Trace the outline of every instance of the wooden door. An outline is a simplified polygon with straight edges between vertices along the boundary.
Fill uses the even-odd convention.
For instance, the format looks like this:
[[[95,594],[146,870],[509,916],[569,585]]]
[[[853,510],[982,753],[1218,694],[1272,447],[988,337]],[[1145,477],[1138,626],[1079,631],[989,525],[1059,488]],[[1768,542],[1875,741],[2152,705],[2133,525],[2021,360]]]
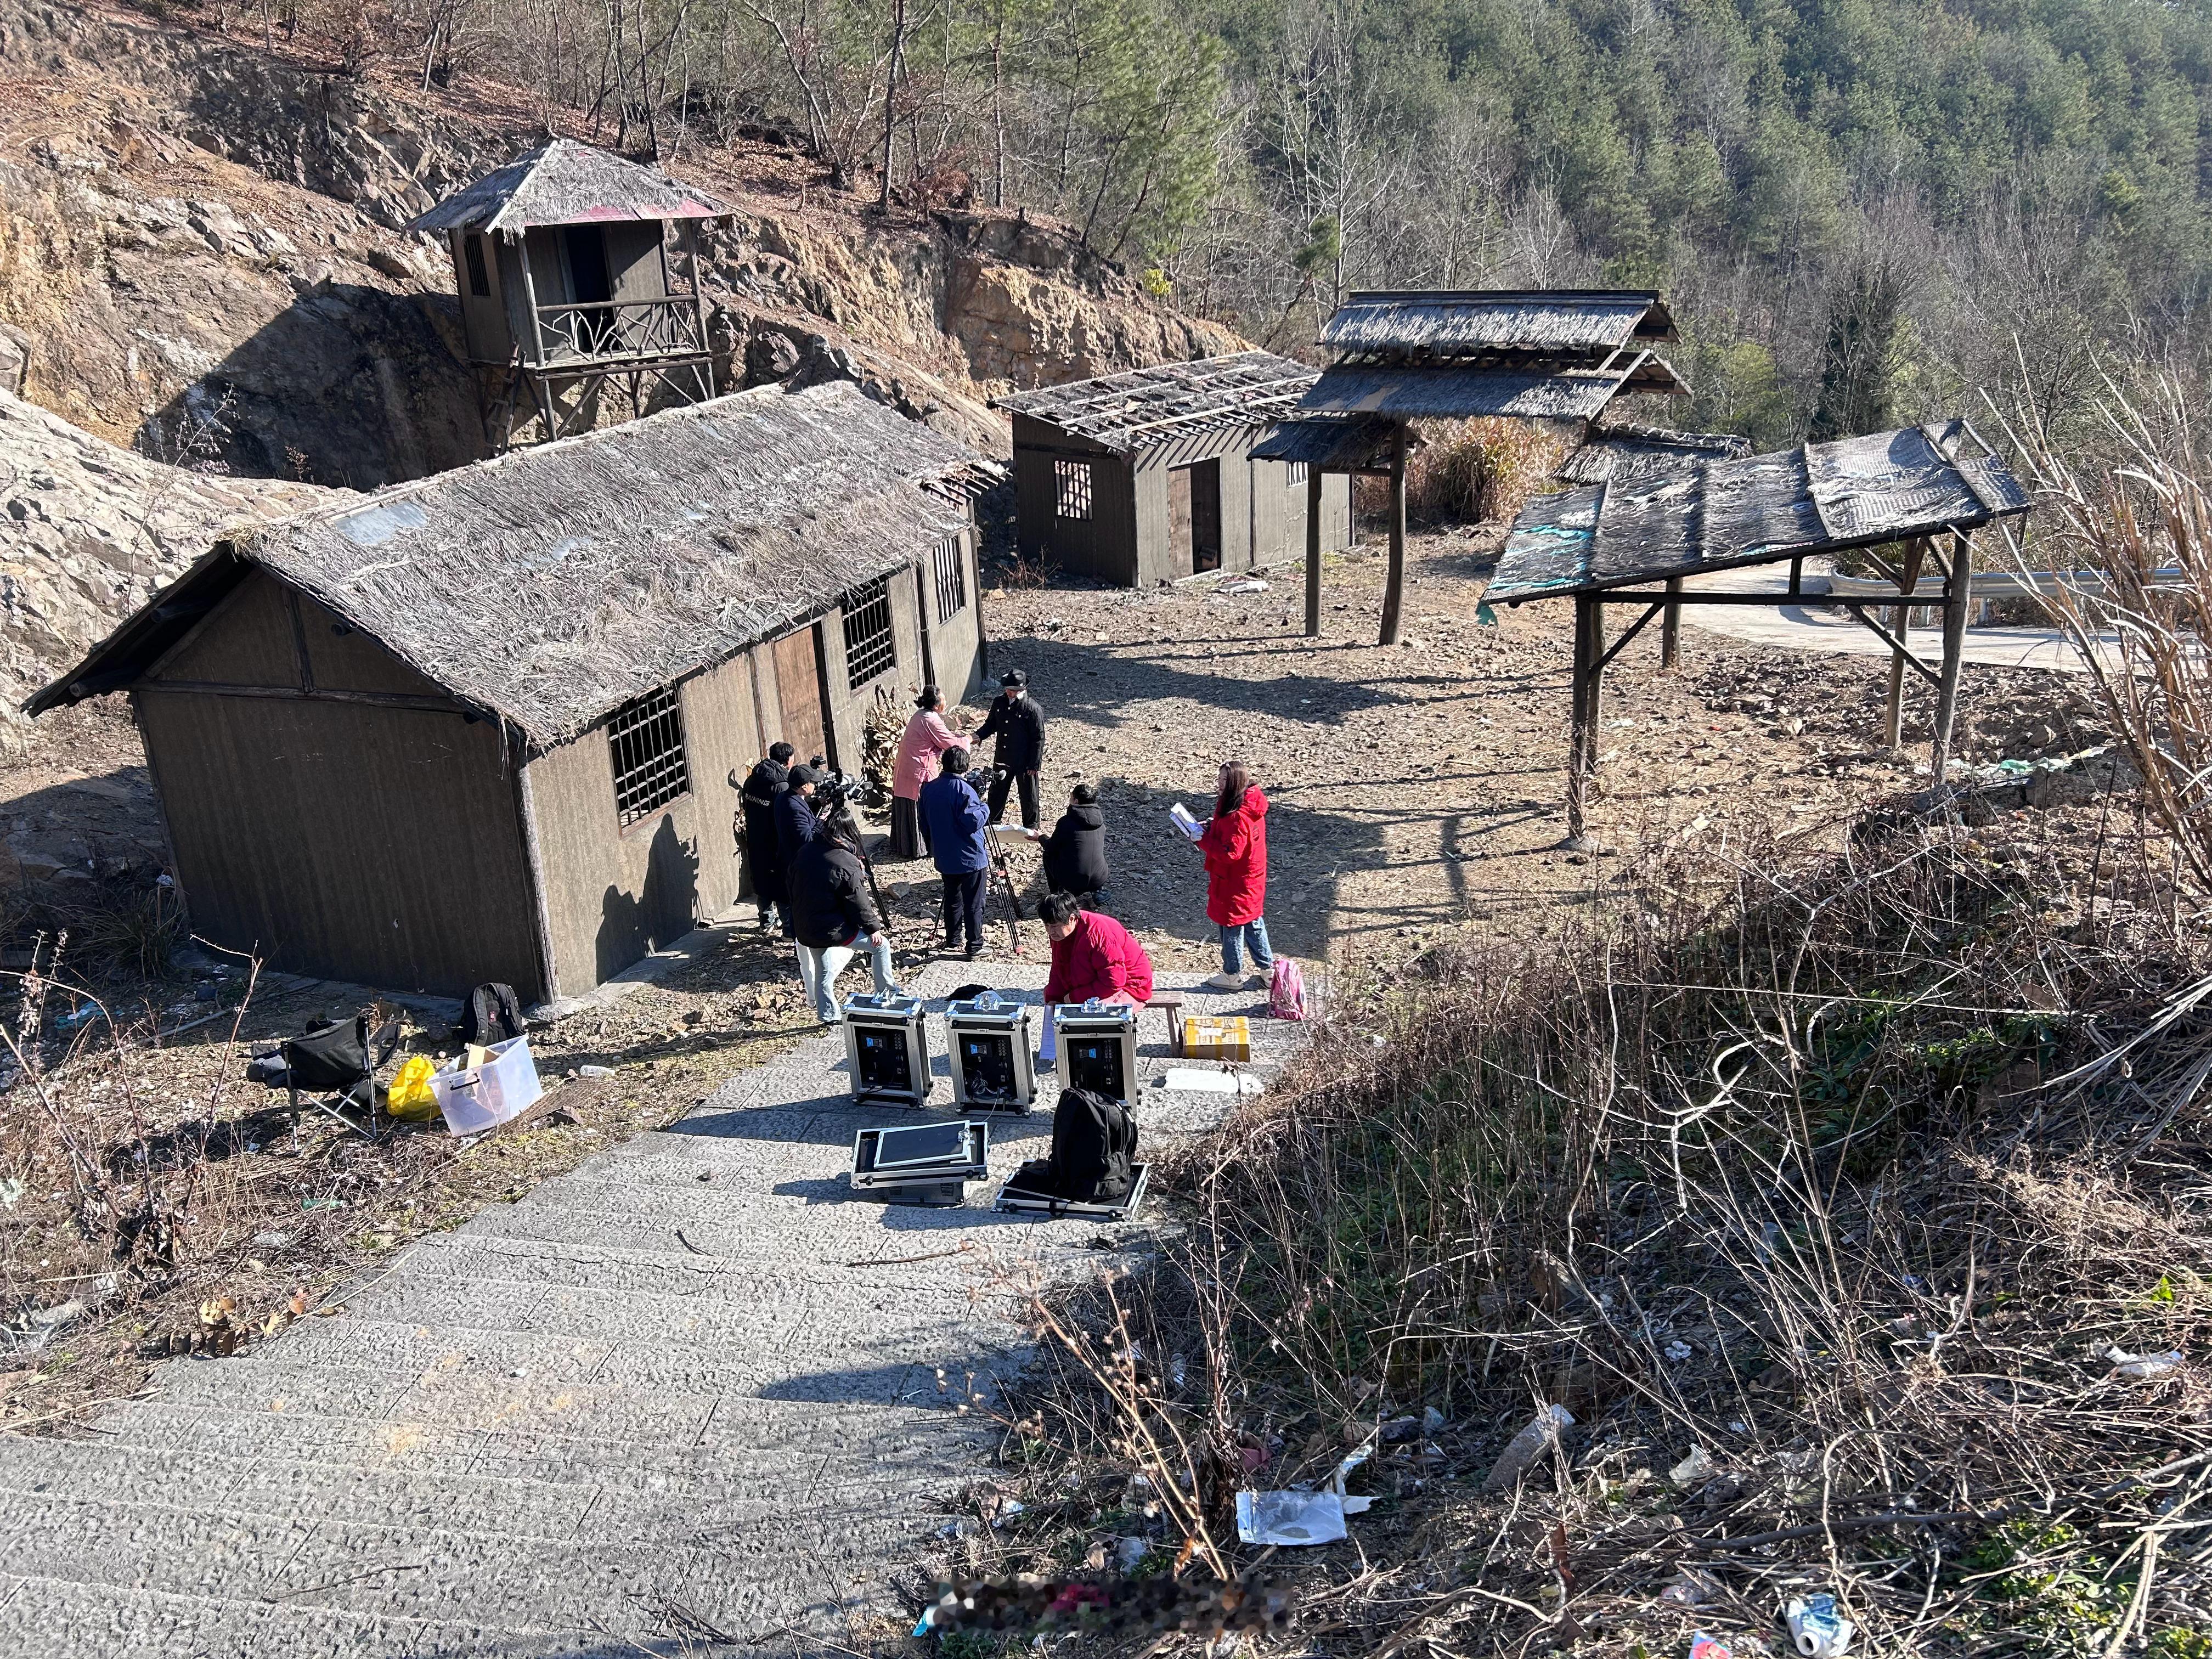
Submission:
[[[805,763],[826,753],[826,726],[817,669],[812,627],[809,625],[775,641],[772,649],[778,700],[782,712],[781,738],[794,745],[797,762]]]
[[[1192,569],[1192,471],[1188,467],[1171,469],[1168,475],[1168,557],[1170,568],[1178,574]]]
[[[1194,573],[1218,570],[1222,562],[1221,465],[1217,457],[1189,467],[1192,566]]]

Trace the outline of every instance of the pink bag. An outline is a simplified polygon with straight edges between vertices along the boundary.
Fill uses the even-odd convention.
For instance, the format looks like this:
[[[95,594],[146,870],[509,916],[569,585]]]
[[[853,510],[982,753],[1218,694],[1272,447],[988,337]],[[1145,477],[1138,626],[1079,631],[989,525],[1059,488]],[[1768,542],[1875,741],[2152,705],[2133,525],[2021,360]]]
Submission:
[[[1307,1005],[1302,972],[1297,963],[1285,956],[1279,956],[1274,963],[1271,976],[1269,994],[1270,1015],[1277,1019],[1302,1020],[1307,1017]]]

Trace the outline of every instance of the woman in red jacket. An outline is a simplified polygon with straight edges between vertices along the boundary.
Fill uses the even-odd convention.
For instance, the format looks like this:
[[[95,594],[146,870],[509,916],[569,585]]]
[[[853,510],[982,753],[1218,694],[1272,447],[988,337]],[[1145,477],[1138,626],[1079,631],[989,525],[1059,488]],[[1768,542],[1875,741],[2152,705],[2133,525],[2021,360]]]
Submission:
[[[1207,916],[1219,927],[1224,969],[1205,983],[1217,989],[1240,989],[1245,985],[1244,951],[1249,940],[1254,967],[1264,980],[1273,971],[1273,957],[1262,915],[1267,881],[1266,816],[1269,804],[1243,763],[1231,762],[1220,769],[1214,811],[1198,842],[1208,875]]]

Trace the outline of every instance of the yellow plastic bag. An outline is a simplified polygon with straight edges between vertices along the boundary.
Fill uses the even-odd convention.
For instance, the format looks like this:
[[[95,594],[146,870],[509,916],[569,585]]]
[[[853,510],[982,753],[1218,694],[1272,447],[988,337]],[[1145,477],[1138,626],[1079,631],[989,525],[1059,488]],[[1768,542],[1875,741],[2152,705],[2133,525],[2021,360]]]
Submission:
[[[417,1121],[437,1116],[441,1111],[431,1083],[436,1067],[430,1056],[416,1054],[410,1057],[394,1077],[387,1090],[387,1109],[392,1118],[405,1121]]]

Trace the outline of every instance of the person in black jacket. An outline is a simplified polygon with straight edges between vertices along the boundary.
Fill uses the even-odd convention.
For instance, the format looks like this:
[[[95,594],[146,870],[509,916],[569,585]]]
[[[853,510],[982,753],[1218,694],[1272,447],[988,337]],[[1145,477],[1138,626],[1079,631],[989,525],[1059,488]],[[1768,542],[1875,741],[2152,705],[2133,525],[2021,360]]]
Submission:
[[[787,936],[790,932],[785,902],[785,866],[775,819],[775,804],[788,789],[788,764],[795,751],[789,743],[777,742],[746,776],[741,787],[741,836],[746,857],[746,876],[757,905],[760,931],[765,933],[780,927]]]
[[[821,834],[823,828],[814,798],[823,775],[811,765],[799,765],[789,769],[787,792],[775,802],[775,815],[778,848],[787,872],[793,866],[801,848]],[[793,937],[789,908],[787,873],[785,937]]]
[[[1103,814],[1092,786],[1079,783],[1071,793],[1069,808],[1048,837],[1031,831],[1031,839],[1042,841],[1042,867],[1048,891],[1066,893],[1095,905],[1103,901],[1109,877]]]
[[[1014,669],[1001,677],[1002,693],[994,701],[975,737],[975,743],[996,734],[995,774],[988,795],[991,823],[1002,820],[1010,781],[1018,786],[1024,829],[1034,831],[1039,825],[1038,775],[1042,766],[1044,744],[1044,712],[1028,693],[1026,672]]]
[[[839,974],[860,950],[871,952],[875,991],[879,994],[898,990],[891,976],[891,948],[880,916],[871,901],[867,876],[850,820],[841,817],[803,845],[787,872],[789,901],[801,981],[823,1024],[836,1024],[841,1013],[833,987]]]

